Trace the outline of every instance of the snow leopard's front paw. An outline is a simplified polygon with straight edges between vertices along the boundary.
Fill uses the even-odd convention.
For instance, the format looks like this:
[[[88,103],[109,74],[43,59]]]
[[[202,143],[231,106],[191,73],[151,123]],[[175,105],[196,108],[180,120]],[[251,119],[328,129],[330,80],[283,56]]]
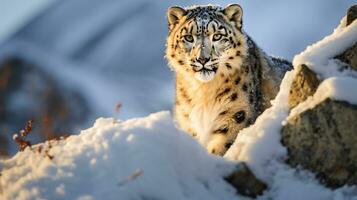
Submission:
[[[225,135],[217,134],[218,135],[213,135],[211,140],[210,141],[207,146],[207,149],[209,153],[217,155],[222,156],[225,154],[229,147],[226,145],[227,141],[227,137]]]

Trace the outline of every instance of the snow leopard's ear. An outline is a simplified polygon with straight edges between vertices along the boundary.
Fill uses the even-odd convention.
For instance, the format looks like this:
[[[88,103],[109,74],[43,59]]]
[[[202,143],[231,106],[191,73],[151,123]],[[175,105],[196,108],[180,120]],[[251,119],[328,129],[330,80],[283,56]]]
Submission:
[[[174,7],[170,7],[167,12],[167,18],[168,20],[169,28],[171,31],[174,27],[179,21],[186,13],[186,10],[182,8],[177,6],[172,6]]]
[[[238,29],[241,29],[242,25],[242,16],[243,12],[241,6],[237,4],[229,4],[223,11],[223,12],[228,19],[230,21],[234,23]]]

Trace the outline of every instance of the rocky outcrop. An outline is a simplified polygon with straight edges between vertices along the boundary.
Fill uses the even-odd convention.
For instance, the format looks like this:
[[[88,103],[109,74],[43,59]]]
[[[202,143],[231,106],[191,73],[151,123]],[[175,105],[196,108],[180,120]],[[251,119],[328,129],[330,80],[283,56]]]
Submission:
[[[344,101],[339,101],[330,99],[326,99],[313,108],[294,116],[288,120],[281,130],[283,145],[288,149],[288,156],[287,163],[294,167],[299,166],[314,172],[319,180],[328,187],[335,188],[346,185],[357,185],[357,126],[355,126],[357,119],[357,106]],[[290,89],[289,100],[290,109],[294,107],[314,94],[320,82],[316,74],[305,65],[301,65]],[[357,70],[357,42],[335,58],[348,64],[352,69]],[[348,10],[347,24],[351,24],[357,15],[357,6],[353,6]]]
[[[298,67],[297,71],[298,71],[292,83],[288,101],[290,109],[291,108],[295,107],[295,106],[304,101],[310,96],[314,94],[320,82],[318,79],[316,74],[305,65],[302,65]]]
[[[348,48],[345,52],[340,55],[336,56],[336,58],[343,62],[347,63],[353,70],[357,70],[357,43],[355,43],[352,47]]]
[[[354,5],[350,7],[347,12],[347,22],[346,24],[347,26],[351,24],[357,17],[357,5]]]
[[[64,86],[47,73],[35,65],[21,58],[9,58],[0,64],[0,144],[0,154],[5,155],[7,152],[8,143],[13,142],[11,146],[17,145],[11,140],[12,134],[22,129],[28,120],[34,120],[34,128],[29,136],[31,141],[36,143],[42,141],[55,138],[73,131],[75,127],[84,122],[90,111],[86,101],[79,93]]]
[[[357,106],[341,101],[333,101],[328,99],[318,105],[314,109],[308,110],[298,115],[289,120],[282,130],[282,143],[287,147],[288,151],[289,157],[287,162],[293,166],[299,165],[316,173],[319,179],[328,186],[335,188],[348,184],[357,184],[357,126],[353,126],[357,120]]]
[[[357,70],[357,42],[355,43],[343,53],[340,55],[336,56],[336,58],[348,64],[355,70]],[[355,6],[350,7],[347,13],[347,17],[346,24],[347,26],[351,24],[357,17],[357,5],[353,5]]]
[[[255,177],[255,176],[247,166],[243,163],[239,164],[234,172],[225,178],[225,180],[233,186],[236,190],[238,194],[255,198],[256,197],[263,194],[263,192],[267,189],[267,185],[263,182]]]

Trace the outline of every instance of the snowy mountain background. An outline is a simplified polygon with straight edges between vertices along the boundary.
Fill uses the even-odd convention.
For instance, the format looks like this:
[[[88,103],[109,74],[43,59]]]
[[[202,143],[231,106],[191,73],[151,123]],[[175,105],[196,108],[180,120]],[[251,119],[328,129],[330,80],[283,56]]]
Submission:
[[[71,122],[67,129],[59,131],[72,133],[93,123],[96,118],[114,116],[123,119],[147,115],[153,112],[170,109],[173,101],[173,74],[169,71],[164,56],[165,40],[167,32],[166,21],[166,11],[169,6],[176,5],[186,6],[194,4],[202,4],[213,3],[209,1],[173,1],[125,0],[116,1],[106,0],[100,1],[66,0],[64,1],[55,1],[39,14],[35,16],[15,34],[0,44],[0,64],[9,58],[15,58],[26,61],[43,75],[37,76],[40,81],[43,76],[50,77],[62,99],[67,99],[69,110],[73,112],[82,109],[82,113],[72,115],[78,116],[61,122]],[[308,45],[330,33],[354,1],[346,0],[291,1],[275,0],[268,3],[256,1],[217,1],[213,2],[223,6],[230,3],[240,3],[244,11],[244,26],[246,31],[267,53],[291,59],[296,54],[300,52]],[[9,143],[6,148],[10,150],[11,155],[17,150],[10,141],[12,134],[20,129],[41,104],[33,98],[31,90],[22,88],[11,94],[11,99],[6,92],[1,98],[7,98],[4,109],[8,111],[0,114],[0,134]],[[119,102],[123,105],[119,113],[115,113],[115,105]],[[77,103],[70,102],[73,96],[78,97]],[[34,136],[33,141],[40,141],[42,137]],[[32,80],[34,75],[26,78]]]

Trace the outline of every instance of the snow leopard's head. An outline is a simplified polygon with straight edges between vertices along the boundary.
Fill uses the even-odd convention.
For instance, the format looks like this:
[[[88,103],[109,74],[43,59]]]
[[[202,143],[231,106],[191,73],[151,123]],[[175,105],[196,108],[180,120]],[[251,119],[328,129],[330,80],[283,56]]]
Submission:
[[[176,7],[169,7],[167,14],[169,29],[169,35],[167,39],[167,45],[166,56],[169,61],[171,68],[177,72],[185,76],[195,77],[199,82],[208,82],[214,79],[218,73],[222,75],[233,73],[235,69],[241,65],[242,60],[242,56],[246,55],[246,38],[242,31],[242,10],[239,5],[235,4],[223,8],[216,6],[209,5],[205,6],[195,6],[187,8]]]

